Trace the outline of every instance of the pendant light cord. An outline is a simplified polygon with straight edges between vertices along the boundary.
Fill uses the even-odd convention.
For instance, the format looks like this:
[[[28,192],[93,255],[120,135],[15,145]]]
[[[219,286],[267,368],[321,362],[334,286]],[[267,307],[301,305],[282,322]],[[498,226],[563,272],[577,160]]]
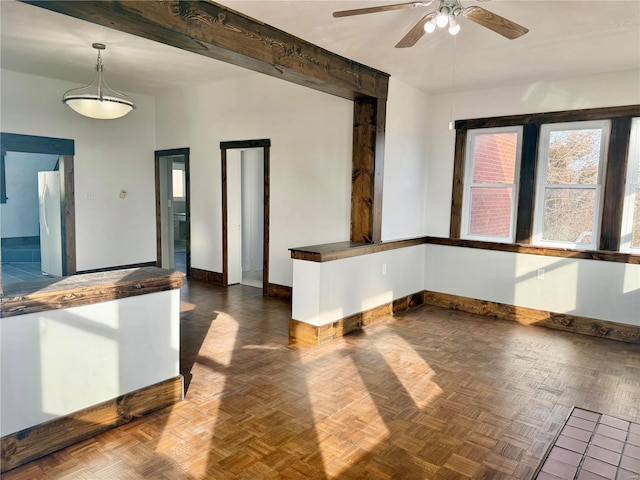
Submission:
[[[98,96],[100,101],[103,101],[103,67],[100,50],[98,50],[97,63],[96,67],[98,78]]]

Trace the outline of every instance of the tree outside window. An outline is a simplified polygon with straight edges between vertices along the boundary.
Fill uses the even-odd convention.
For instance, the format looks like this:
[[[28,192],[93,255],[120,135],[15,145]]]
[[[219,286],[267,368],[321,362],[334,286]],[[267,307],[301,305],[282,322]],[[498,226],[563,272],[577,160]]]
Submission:
[[[539,166],[537,207],[534,228],[534,243],[583,248],[597,248],[598,230],[600,215],[602,175],[606,154],[607,137],[609,126],[607,121],[600,122],[578,122],[570,124],[548,124],[542,126],[540,152],[542,161]]]

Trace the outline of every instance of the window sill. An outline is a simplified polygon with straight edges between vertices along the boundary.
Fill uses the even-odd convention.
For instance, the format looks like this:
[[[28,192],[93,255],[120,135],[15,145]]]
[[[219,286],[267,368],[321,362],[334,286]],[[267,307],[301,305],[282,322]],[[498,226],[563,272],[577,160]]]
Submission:
[[[368,244],[356,242],[339,242],[307,247],[291,248],[291,258],[299,260],[318,262],[325,262],[375,253],[383,251],[423,244],[430,244],[471,248],[527,254],[558,257],[585,259],[632,264],[640,264],[640,254],[636,254],[597,250],[578,250],[520,244],[502,243],[464,239],[458,239],[439,237],[425,236],[403,240],[382,242],[377,244]]]
[[[425,243],[431,244],[462,247],[527,254],[558,257],[584,259],[614,262],[632,264],[640,264],[640,255],[636,254],[597,250],[579,250],[537,246],[524,244],[516,244],[500,243],[463,239],[458,239],[426,236]]]

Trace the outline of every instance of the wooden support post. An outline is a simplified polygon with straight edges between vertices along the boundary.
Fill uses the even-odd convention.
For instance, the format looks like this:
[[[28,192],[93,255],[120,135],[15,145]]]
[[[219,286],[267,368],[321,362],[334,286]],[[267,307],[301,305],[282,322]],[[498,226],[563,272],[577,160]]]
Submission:
[[[368,97],[356,99],[354,103],[354,120],[351,206],[351,241],[356,242],[377,243],[381,241],[382,200],[382,188],[384,157],[384,139],[386,112],[386,100]]]

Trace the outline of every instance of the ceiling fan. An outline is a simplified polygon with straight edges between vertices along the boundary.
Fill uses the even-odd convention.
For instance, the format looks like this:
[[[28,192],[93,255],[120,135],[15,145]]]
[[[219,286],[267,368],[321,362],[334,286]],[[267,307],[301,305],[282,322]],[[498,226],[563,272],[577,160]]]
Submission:
[[[521,37],[529,31],[527,28],[478,6],[463,7],[460,0],[439,0],[438,8],[434,11],[423,16],[418,22],[397,44],[395,48],[406,48],[415,45],[425,33],[431,33],[438,27],[443,28],[449,25],[449,33],[456,35],[460,29],[457,19],[460,15],[511,40]],[[333,12],[333,16],[337,18],[342,17],[366,14],[387,11],[431,6],[436,0],[428,0],[354,9]]]

